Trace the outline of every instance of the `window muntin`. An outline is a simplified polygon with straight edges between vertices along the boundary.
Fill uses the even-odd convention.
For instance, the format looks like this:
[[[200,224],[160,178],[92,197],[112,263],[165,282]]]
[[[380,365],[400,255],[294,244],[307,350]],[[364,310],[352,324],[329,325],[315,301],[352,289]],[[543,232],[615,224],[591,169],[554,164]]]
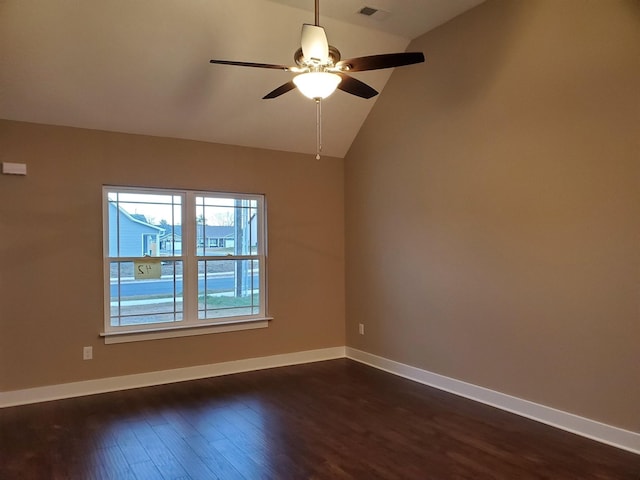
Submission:
[[[266,316],[265,302],[264,201],[261,195],[145,189],[122,187],[104,187],[105,263],[105,333],[158,330],[173,327],[192,327],[234,321],[253,321]],[[135,276],[135,270],[144,266],[158,274],[153,278]]]

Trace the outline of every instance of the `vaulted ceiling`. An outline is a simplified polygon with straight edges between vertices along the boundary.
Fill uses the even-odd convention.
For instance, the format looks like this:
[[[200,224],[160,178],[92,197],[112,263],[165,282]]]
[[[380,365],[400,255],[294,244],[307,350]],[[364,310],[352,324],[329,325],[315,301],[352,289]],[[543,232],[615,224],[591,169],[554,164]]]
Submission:
[[[0,0],[0,118],[156,136],[172,137],[304,153],[316,153],[315,104],[295,90],[273,100],[261,100],[266,93],[292,78],[291,72],[208,64],[210,58],[292,65],[294,51],[299,47],[301,24],[314,22],[314,0],[113,0],[91,1],[63,0]],[[320,0],[320,23],[325,27],[330,43],[341,51],[343,58],[404,51],[410,40],[443,23],[484,0]],[[338,91],[323,102],[324,155],[344,156],[377,98],[366,100]],[[380,70],[351,74],[381,92],[393,70]],[[357,13],[366,5],[380,10],[370,18]],[[403,68],[429,68],[427,63]]]

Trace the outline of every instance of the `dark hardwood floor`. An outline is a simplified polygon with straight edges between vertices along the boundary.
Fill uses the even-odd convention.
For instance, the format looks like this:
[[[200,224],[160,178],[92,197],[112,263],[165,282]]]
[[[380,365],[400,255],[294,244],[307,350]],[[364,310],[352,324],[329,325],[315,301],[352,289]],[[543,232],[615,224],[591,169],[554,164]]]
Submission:
[[[27,479],[311,479],[593,479],[640,480],[640,456],[608,446],[397,377],[344,359],[194,381],[10,408],[0,409],[0,480]]]

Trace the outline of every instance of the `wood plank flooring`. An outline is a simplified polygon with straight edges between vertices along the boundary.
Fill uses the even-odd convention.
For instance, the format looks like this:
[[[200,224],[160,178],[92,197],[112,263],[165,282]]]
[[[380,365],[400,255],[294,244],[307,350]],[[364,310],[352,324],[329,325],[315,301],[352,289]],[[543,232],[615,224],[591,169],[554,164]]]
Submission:
[[[399,479],[441,480],[454,479],[591,479],[640,480],[640,456],[626,452],[388,374],[346,359],[335,360],[208,379],[3,409],[0,413],[0,479],[115,479],[183,479]]]

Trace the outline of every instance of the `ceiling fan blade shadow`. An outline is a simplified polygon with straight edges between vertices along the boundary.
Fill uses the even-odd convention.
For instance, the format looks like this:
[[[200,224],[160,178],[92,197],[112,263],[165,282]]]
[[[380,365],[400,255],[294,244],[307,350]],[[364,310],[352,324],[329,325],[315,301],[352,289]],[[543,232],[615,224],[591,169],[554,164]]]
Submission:
[[[372,70],[390,68],[414,64],[424,62],[425,58],[423,52],[403,52],[399,53],[382,54],[349,59],[337,62],[336,67],[342,70],[349,72],[365,71]]]
[[[296,88],[296,85],[292,82],[294,81],[290,81],[278,87],[263,97],[263,99],[272,99],[284,94]]]
[[[280,70],[289,71],[290,67],[289,66],[281,65],[270,64],[250,62],[231,61],[225,60],[218,60],[212,59],[209,63],[215,64],[219,64],[237,66],[249,67],[258,68],[275,69]]]
[[[365,83],[359,80],[349,76],[343,73],[336,73],[341,77],[342,81],[339,83],[337,88],[347,93],[363,98],[368,99],[378,95],[377,91]]]

